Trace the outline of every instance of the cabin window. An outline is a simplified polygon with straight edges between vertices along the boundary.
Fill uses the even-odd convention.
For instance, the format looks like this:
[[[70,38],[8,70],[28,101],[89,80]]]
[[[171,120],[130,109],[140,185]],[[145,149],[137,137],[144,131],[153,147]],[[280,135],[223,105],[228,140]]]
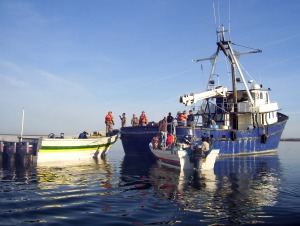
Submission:
[[[226,138],[226,134],[225,136],[223,133],[222,138]]]
[[[263,99],[263,92],[260,92],[260,99]]]

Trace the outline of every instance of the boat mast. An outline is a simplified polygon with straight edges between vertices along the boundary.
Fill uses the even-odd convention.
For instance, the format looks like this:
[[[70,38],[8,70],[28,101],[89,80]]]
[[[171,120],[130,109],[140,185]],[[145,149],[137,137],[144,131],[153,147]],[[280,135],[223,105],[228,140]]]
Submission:
[[[223,51],[224,54],[228,59],[231,65],[232,81],[233,102],[233,109],[231,109],[231,112],[234,112],[234,114],[232,114],[232,125],[233,129],[237,129],[238,125],[236,112],[237,113],[238,112],[237,105],[237,96],[236,77],[236,60],[233,55],[233,52],[231,52],[230,43],[230,41],[225,41],[225,32],[228,30],[225,30],[223,25],[222,24],[222,29],[219,33],[221,34],[220,39],[220,40],[217,44],[219,48]],[[229,53],[227,50],[228,48],[230,51]]]
[[[240,66],[231,45],[231,41],[225,41],[225,32],[228,30],[224,30],[224,26],[222,26],[222,30],[218,33],[221,33],[221,37],[219,42],[217,43],[218,45],[222,50],[225,55],[228,59],[231,64],[232,72],[232,83],[233,95],[233,99],[234,103],[237,103],[237,98],[236,79],[236,68],[237,68],[245,88],[248,98],[253,106],[254,102],[254,101],[252,97]],[[255,51],[241,53],[238,55],[253,53],[257,53],[261,52],[261,50],[257,50]]]
[[[230,44],[229,43],[228,48],[229,48],[231,53],[234,60],[235,63],[236,61],[236,65],[238,70],[243,83],[248,96],[248,98],[253,106],[254,102],[254,101],[251,95],[247,84],[244,77],[243,73],[237,60],[233,50]],[[243,53],[244,54],[253,53],[257,53],[262,51],[251,51],[253,52]]]

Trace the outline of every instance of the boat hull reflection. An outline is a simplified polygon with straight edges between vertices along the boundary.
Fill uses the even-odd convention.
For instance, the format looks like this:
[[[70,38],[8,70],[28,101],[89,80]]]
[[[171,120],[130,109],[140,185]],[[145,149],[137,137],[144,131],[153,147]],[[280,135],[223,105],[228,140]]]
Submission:
[[[201,221],[205,221],[218,224],[227,224],[254,223],[264,223],[265,212],[263,211],[265,207],[274,206],[277,202],[277,197],[281,179],[279,159],[277,154],[271,155],[246,156],[221,158],[217,159],[214,170],[199,171],[189,170],[181,170],[165,166],[158,163],[150,169],[150,176],[153,186],[163,198],[167,199],[176,200],[176,204],[186,211],[197,212],[202,213]]]

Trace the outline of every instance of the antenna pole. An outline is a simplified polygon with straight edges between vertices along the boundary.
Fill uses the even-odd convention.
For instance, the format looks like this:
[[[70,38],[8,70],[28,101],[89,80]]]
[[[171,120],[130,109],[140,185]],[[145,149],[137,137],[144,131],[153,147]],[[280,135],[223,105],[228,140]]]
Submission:
[[[214,2],[213,3],[213,7],[214,15],[214,19],[216,30],[217,40],[218,42],[218,31],[216,19],[216,15]]]
[[[24,109],[23,107],[22,116],[22,122],[21,131],[20,142],[22,142],[23,131],[24,125]]]
[[[229,1],[229,29],[228,27],[229,38],[231,41],[231,25],[230,27],[231,23],[231,7],[230,0]]]

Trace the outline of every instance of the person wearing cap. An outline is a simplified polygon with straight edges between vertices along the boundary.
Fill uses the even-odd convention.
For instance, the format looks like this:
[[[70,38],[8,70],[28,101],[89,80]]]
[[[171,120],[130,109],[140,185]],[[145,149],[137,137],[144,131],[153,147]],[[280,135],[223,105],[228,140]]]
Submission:
[[[159,122],[159,126],[158,124],[159,129],[160,141],[161,141],[160,146],[162,150],[165,150],[166,146],[167,132],[167,116],[166,116],[161,120]]]
[[[113,111],[109,111],[105,118],[106,130],[106,136],[111,136],[112,134],[113,127],[114,123],[112,112]]]
[[[121,116],[119,116],[121,120],[121,125],[122,127],[126,127],[126,118],[125,113],[123,113],[121,118]]]
[[[131,120],[131,125],[134,126],[138,126],[139,124],[139,119],[138,118],[134,113],[133,116]]]
[[[195,126],[194,117],[192,110],[191,111],[190,109],[189,114],[187,117],[187,126],[194,127]]]
[[[173,134],[174,132],[174,118],[171,114],[171,113],[170,111],[167,117],[167,121],[168,125],[167,127],[168,133]]]
[[[82,131],[84,132],[80,133],[79,137],[77,138],[82,139],[87,139],[88,138],[87,135],[90,134],[86,131]]]
[[[139,125],[142,126],[146,126],[148,122],[148,120],[144,111],[143,110],[141,116],[140,114]]]

